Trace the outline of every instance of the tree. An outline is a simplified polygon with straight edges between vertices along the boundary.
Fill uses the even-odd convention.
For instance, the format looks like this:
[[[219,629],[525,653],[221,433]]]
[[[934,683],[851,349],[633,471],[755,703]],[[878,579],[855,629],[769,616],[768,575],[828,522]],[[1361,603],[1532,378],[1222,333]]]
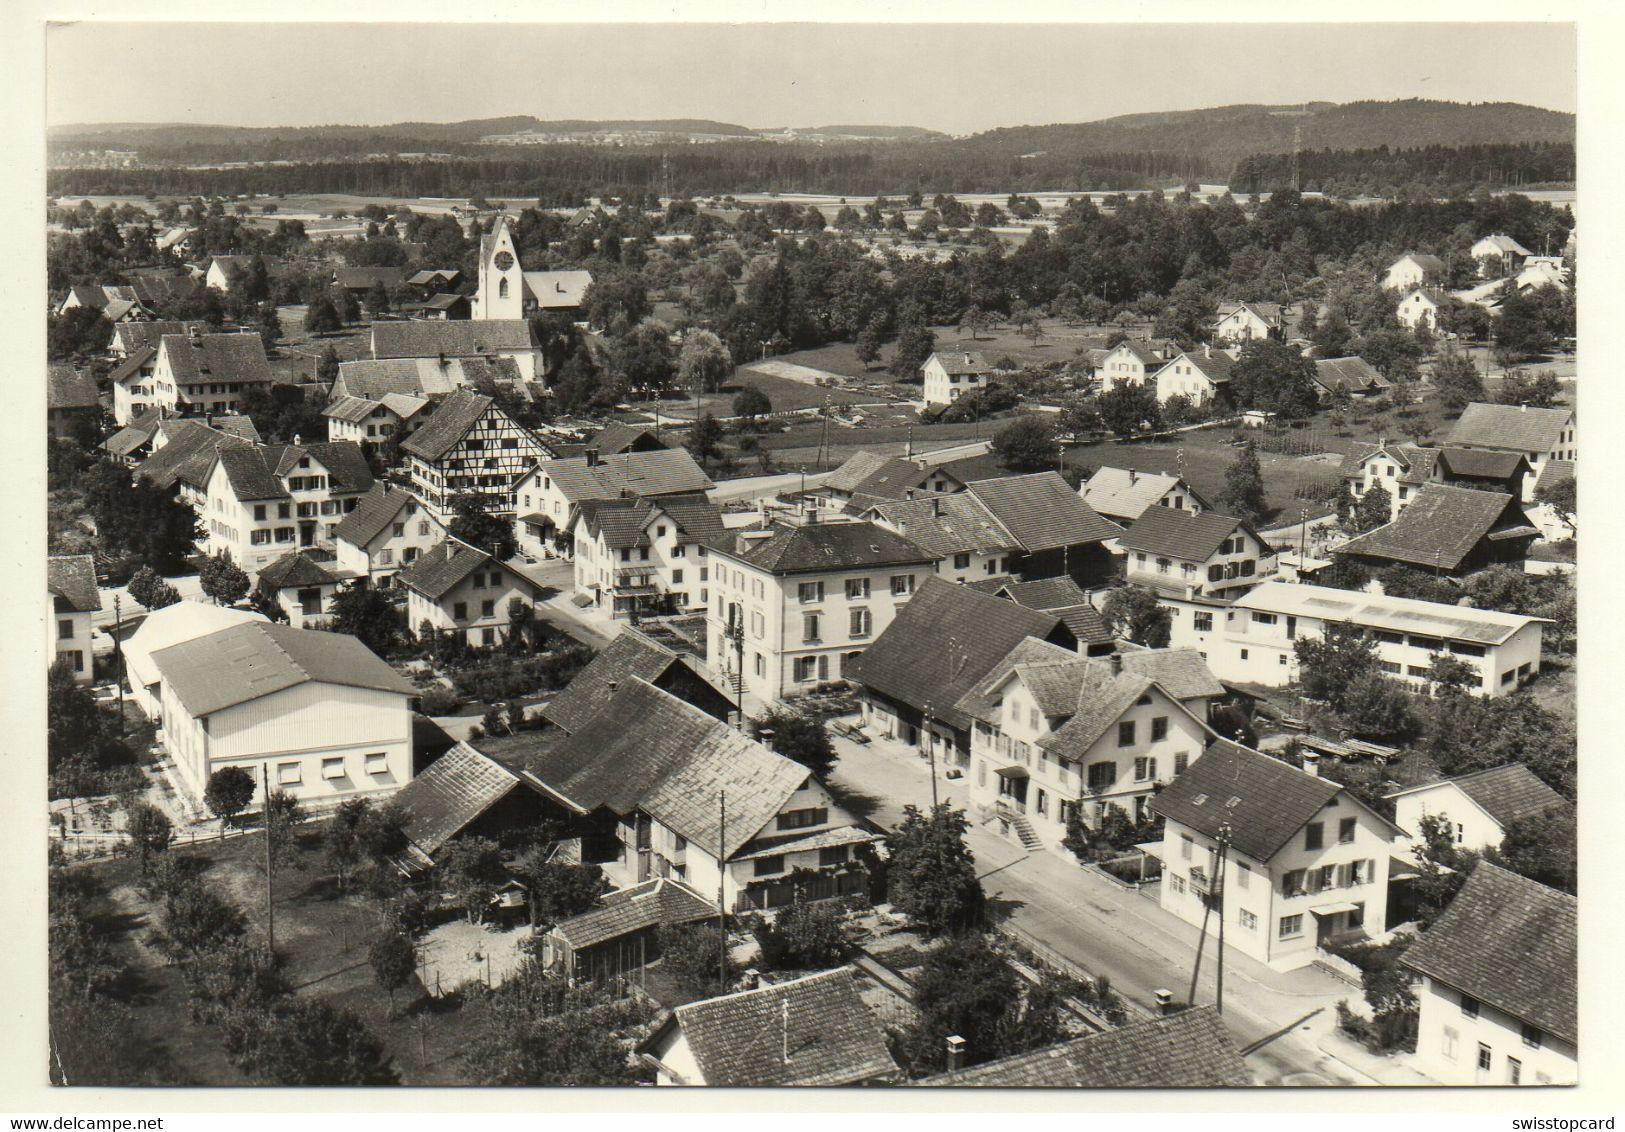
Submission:
[[[444,850],[436,868],[442,888],[461,906],[469,923],[479,923],[495,894],[496,889],[506,877],[501,852],[497,843],[487,838],[465,836],[454,841]]]
[[[317,380],[323,383],[330,384],[336,380],[339,374],[340,358],[334,346],[328,345],[323,350],[318,359],[316,370]]]
[[[778,910],[773,921],[759,917],[750,925],[761,950],[762,962],[770,969],[825,970],[843,963],[852,950],[843,932],[843,916],[832,901],[807,901],[798,893],[791,904]]]
[[[983,916],[984,895],[974,867],[974,858],[964,839],[968,824],[964,813],[943,802],[926,814],[911,804],[905,807],[903,820],[886,839],[889,853],[888,885],[893,905],[929,936],[979,926]]]
[[[1350,623],[1327,622],[1321,637],[1302,637],[1294,645],[1304,692],[1307,696],[1327,702],[1334,712],[1342,713],[1347,705],[1346,696],[1361,678],[1379,672],[1375,640],[1365,636],[1362,630]]]
[[[978,340],[980,331],[989,329],[993,323],[993,317],[985,310],[977,306],[972,306],[967,308],[961,316],[959,322],[959,329],[963,333],[968,331],[973,342]]]
[[[346,891],[353,871],[363,858],[363,850],[360,828],[370,807],[369,802],[362,797],[340,803],[324,830],[323,844],[326,863],[336,876],[341,892]]]
[[[394,652],[405,633],[404,617],[384,591],[368,587],[353,587],[335,592],[331,605],[332,614],[331,627],[334,632],[352,636],[378,655],[387,656]]]
[[[1511,363],[1542,354],[1550,348],[1551,342],[1537,301],[1523,294],[1509,283],[1504,292],[1494,332],[1494,342],[1498,357],[1505,363]]]
[[[269,301],[260,303],[257,309],[257,326],[264,348],[268,353],[274,351],[284,332],[276,305]]]
[[[399,1079],[382,1044],[357,1015],[317,999],[290,998],[266,1016],[264,1027],[256,1037],[251,1064],[253,1077],[266,1085],[323,1086],[345,1085],[374,1086],[399,1084]]]
[[[532,926],[544,931],[556,923],[591,910],[609,886],[601,868],[592,864],[577,864],[548,858],[552,845],[530,849],[516,861],[513,872],[526,884]]]
[[[272,793],[265,806],[264,817],[266,835],[270,841],[270,856],[273,869],[298,864],[300,860],[297,847],[297,830],[306,817],[303,807],[298,798],[286,791],[277,790]]]
[[[131,578],[127,586],[130,596],[146,609],[152,611],[166,607],[181,600],[179,592],[148,566],[142,566]]]
[[[635,1084],[648,1076],[629,1055],[631,1046],[644,1034],[654,1009],[645,996],[628,994],[613,985],[575,984],[563,975],[546,969],[534,959],[527,959],[489,998],[479,1027],[470,1032],[461,1058],[473,1083],[512,1086],[602,1086]]]
[[[804,766],[820,779],[826,778],[832,771],[838,756],[834,749],[823,720],[784,708],[775,708],[749,722],[750,735],[764,742],[776,753]]]
[[[674,983],[681,1000],[708,998],[727,993],[738,971],[730,958],[725,961],[728,946],[727,937],[721,928],[712,923],[662,924],[657,935],[661,969]]]
[[[1425,813],[1419,820],[1414,843],[1418,874],[1412,882],[1412,895],[1416,902],[1415,916],[1418,922],[1426,930],[1451,903],[1480,858],[1478,853],[1457,848],[1453,824],[1446,815]]]
[[[504,562],[514,557],[518,550],[512,524],[504,521],[487,509],[481,495],[466,492],[453,499],[453,517],[447,531],[451,536],[487,553],[500,562]]]
[[[1543,408],[1552,406],[1558,399],[1561,393],[1561,386],[1553,371],[1543,371],[1531,378],[1525,370],[1511,370],[1504,376],[1497,400],[1504,405],[1526,405]]]
[[[375,940],[369,949],[368,957],[378,985],[387,991],[390,1001],[390,1014],[394,1015],[396,991],[408,985],[414,976],[418,960],[417,950],[409,938],[397,931],[386,931]]]
[[[162,933],[157,941],[172,958],[178,960],[191,959],[224,946],[246,933],[246,921],[238,909],[204,886],[197,876],[185,876],[169,886],[162,910]]]
[[[708,330],[691,330],[685,337],[677,360],[677,379],[680,385],[696,397],[702,393],[714,391],[734,372],[734,363],[728,349],[716,335]]]
[[[713,414],[706,412],[694,424],[689,430],[684,445],[696,462],[704,466],[721,456],[722,427]]]
[[[1572,894],[1577,894],[1577,832],[1573,808],[1562,809],[1516,819],[1503,830],[1503,837],[1497,852],[1498,862],[1528,878]]]
[[[1392,509],[1392,495],[1379,483],[1373,483],[1354,504],[1350,511],[1349,522],[1354,533],[1364,533],[1386,524],[1390,521]]]
[[[1469,403],[1485,401],[1486,397],[1482,379],[1470,358],[1449,348],[1436,360],[1433,367],[1433,379],[1441,404],[1451,413],[1460,413]]]
[[[243,767],[229,766],[216,771],[209,777],[204,794],[204,801],[211,811],[221,822],[221,836],[236,817],[246,809],[252,800],[256,790],[256,784],[252,775]]]
[[[199,575],[201,588],[217,605],[228,606],[236,604],[246,596],[250,587],[250,582],[246,573],[227,558],[213,555],[204,564]]]
[[[1235,460],[1226,470],[1224,485],[1214,501],[1227,513],[1251,523],[1257,523],[1264,517],[1267,505],[1261,467],[1255,443],[1248,440]]]
[[[745,386],[735,396],[732,403],[732,411],[735,416],[753,420],[758,417],[772,413],[772,404],[768,396],[755,386]]]
[[[856,341],[855,354],[860,363],[867,369],[880,359],[883,345],[886,340],[886,323],[883,315],[877,314],[865,324]]]
[[[1250,341],[1244,346],[1232,372],[1231,392],[1241,407],[1273,412],[1283,419],[1298,419],[1311,415],[1318,406],[1314,363],[1295,348],[1273,339]]]
[[[664,322],[646,320],[613,337],[609,352],[611,366],[628,388],[645,396],[657,396],[667,389],[676,369],[670,329]]]
[[[888,372],[895,376],[906,380],[919,378],[922,367],[935,351],[935,336],[928,326],[913,324],[904,327],[899,333]]]
[[[595,270],[593,281],[583,295],[582,306],[588,321],[594,329],[615,333],[638,324],[652,313],[652,308],[643,279],[638,272],[620,268],[613,268],[606,270]]]
[[[126,809],[126,832],[137,855],[142,877],[148,876],[159,858],[167,853],[174,840],[173,826],[166,814],[155,806],[144,801],[138,801]]]
[[[1103,425],[1121,438],[1159,427],[1161,412],[1154,387],[1149,383],[1119,382],[1096,399],[1095,407]]]
[[[375,318],[390,311],[391,307],[387,290],[381,279],[375,281],[367,293],[365,303],[367,311]]]
[[[1054,1043],[1063,1037],[1055,1002],[1029,988],[1024,995],[1021,980],[984,935],[970,934],[947,941],[929,955],[916,974],[914,1004],[920,1017],[903,1043],[913,1072],[917,1073],[942,1069],[949,1035],[964,1037],[970,1062],[974,1064]]]
[[[310,335],[319,335],[339,331],[344,327],[339,312],[332,301],[325,293],[312,299],[308,305],[302,321],[303,330]]]
[[[1458,657],[1440,651],[1432,655],[1426,679],[1436,695],[1444,696],[1461,694],[1479,686],[1482,678],[1475,668]]]
[[[1018,471],[1035,471],[1054,468],[1058,462],[1059,450],[1053,425],[1045,416],[1028,416],[1014,421],[1000,429],[991,440],[991,449],[1003,467]]]
[[[1577,515],[1577,486],[1575,476],[1571,474],[1538,486],[1535,495],[1536,501],[1550,507],[1572,534],[1577,533],[1576,521]]]
[[[1101,616],[1115,636],[1149,648],[1167,648],[1171,633],[1171,611],[1157,600],[1156,595],[1149,590],[1135,585],[1125,585],[1110,591],[1101,605]]]

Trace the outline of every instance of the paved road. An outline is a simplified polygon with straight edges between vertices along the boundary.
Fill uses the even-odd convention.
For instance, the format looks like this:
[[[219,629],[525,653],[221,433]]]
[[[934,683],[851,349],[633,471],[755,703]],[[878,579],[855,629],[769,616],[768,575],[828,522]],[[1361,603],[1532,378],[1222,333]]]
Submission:
[[[708,493],[713,502],[720,503],[737,500],[754,500],[774,497],[782,492],[800,490],[803,484],[809,488],[817,486],[829,472],[806,473],[793,472],[763,476],[746,477],[722,481]]]
[[[1151,1005],[1158,989],[1171,989],[1176,999],[1187,998],[1200,931],[1159,909],[1153,886],[1147,894],[1134,892],[1086,870],[1055,850],[1029,854],[985,828],[972,826],[968,841],[990,900],[1015,925],[1085,969],[1108,978],[1116,991],[1141,1004]],[[1268,1084],[1373,1084],[1373,1078],[1327,1056],[1317,1045],[1335,1025],[1335,1003],[1342,998],[1359,998],[1359,991],[1315,969],[1277,973],[1227,947],[1225,971],[1225,1021],[1261,1081]],[[879,741],[865,748],[837,737],[840,759],[830,780],[884,827],[899,821],[905,803],[926,807],[931,804],[931,777],[927,763],[909,748]],[[1198,1002],[1215,1002],[1214,941],[1210,933],[1196,996]],[[966,781],[946,779],[938,768],[938,797],[963,808],[966,800]]]

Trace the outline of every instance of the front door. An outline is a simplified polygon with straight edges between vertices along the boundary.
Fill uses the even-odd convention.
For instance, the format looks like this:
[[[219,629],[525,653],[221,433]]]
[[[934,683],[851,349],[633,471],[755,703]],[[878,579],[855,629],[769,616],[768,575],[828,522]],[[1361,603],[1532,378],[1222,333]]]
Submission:
[[[1324,948],[1329,946],[1335,933],[1334,927],[1336,920],[1335,915],[1315,915],[1317,930],[1317,947]]]
[[[315,545],[317,525],[314,521],[303,521],[299,523],[300,537],[300,546],[309,547]]]

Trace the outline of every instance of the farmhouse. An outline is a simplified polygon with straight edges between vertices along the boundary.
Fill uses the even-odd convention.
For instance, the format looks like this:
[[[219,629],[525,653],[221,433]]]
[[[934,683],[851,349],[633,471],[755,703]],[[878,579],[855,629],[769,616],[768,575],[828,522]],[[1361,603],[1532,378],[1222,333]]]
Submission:
[[[1198,514],[1211,509],[1210,505],[1180,477],[1165,473],[1152,473],[1102,466],[1080,485],[1079,495],[1099,514],[1125,528],[1129,527],[1151,507],[1158,506]]]
[[[1421,842],[1421,819],[1429,815],[1443,819],[1457,849],[1482,853],[1500,847],[1507,828],[1520,821],[1537,818],[1569,807],[1564,798],[1521,763],[1512,763],[1400,790],[1385,796],[1394,802],[1396,822],[1411,834],[1413,854]]]
[[[1413,499],[1393,520],[1336,548],[1334,554],[1377,567],[1398,563],[1458,576],[1494,563],[1522,563],[1539,532],[1528,520],[1517,497],[1503,493],[1429,482],[1420,488]]]
[[[55,661],[65,661],[77,683],[89,684],[93,678],[92,616],[102,608],[102,598],[97,585],[93,555],[51,555],[47,560],[47,590],[51,608],[49,653]]]
[[[701,494],[716,486],[684,448],[641,450],[635,446],[607,460],[591,444],[583,456],[558,459],[545,459],[528,469],[513,487],[517,501],[516,538],[521,550],[536,557],[573,556],[573,535],[581,507],[588,502],[623,499],[656,499],[664,496]]]
[[[1532,502],[1534,485],[1549,461],[1576,461],[1578,457],[1575,412],[1568,408],[1539,408],[1481,403],[1468,405],[1445,439],[1446,446],[1522,453],[1528,461],[1533,475],[1525,480],[1524,502]]]
[[[1411,252],[1403,255],[1387,268],[1381,284],[1387,290],[1405,290],[1439,282],[1445,274],[1445,264],[1439,257],[1424,253]]]
[[[968,392],[985,387],[996,370],[979,352],[936,352],[921,367],[924,400],[927,406],[950,404]]]
[[[449,517],[458,496],[474,496],[486,511],[510,518],[515,513],[516,483],[538,462],[553,454],[529,429],[518,424],[490,398],[461,388],[448,395],[430,417],[399,445],[406,458],[412,491],[439,518]]]

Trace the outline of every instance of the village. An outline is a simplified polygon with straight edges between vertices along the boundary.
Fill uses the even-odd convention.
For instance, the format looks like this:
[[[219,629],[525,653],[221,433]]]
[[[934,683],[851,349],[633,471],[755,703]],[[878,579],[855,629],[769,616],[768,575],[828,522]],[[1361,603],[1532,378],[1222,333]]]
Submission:
[[[1575,789],[1577,363],[1574,210],[1516,195],[1353,205],[1284,188],[1252,198],[1196,184],[1165,195],[841,200],[839,206],[655,195],[551,207],[469,198],[436,215],[374,201],[325,235],[262,196],[51,203],[48,405],[52,1056],[58,1083],[1189,1087],[1572,1084],[1577,1078]]]

